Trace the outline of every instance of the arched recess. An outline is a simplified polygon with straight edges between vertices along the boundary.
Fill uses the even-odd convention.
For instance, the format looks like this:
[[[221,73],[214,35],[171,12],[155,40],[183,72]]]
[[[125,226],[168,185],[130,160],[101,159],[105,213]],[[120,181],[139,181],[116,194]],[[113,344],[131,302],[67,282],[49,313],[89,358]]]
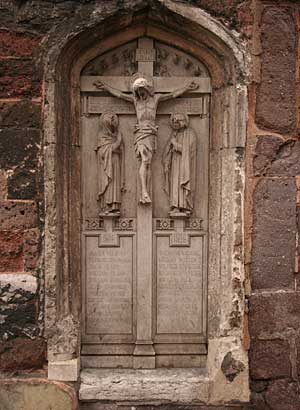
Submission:
[[[248,373],[247,354],[242,343],[246,324],[244,320],[243,213],[244,173],[244,153],[246,133],[247,105],[247,59],[241,44],[223,27],[200,9],[168,1],[155,1],[145,8],[145,2],[137,1],[134,12],[129,9],[119,17],[117,5],[107,9],[95,6],[95,12],[73,27],[71,32],[63,31],[49,39],[50,49],[48,56],[45,79],[44,119],[46,210],[45,241],[45,322],[48,344],[49,378],[72,381],[78,378],[80,351],[81,273],[80,246],[80,205],[81,201],[80,182],[81,175],[80,162],[80,74],[82,69],[90,60],[112,48],[143,36],[148,36],[176,46],[203,62],[209,70],[212,81],[211,130],[210,135],[210,187],[208,285],[208,352],[205,376],[198,376],[201,387],[192,396],[193,401],[212,403],[248,400]],[[234,381],[228,382],[222,364],[229,358],[240,365]],[[183,397],[182,401],[189,401],[190,393]],[[120,400],[127,400],[120,391]],[[172,393],[165,399],[172,401]]]

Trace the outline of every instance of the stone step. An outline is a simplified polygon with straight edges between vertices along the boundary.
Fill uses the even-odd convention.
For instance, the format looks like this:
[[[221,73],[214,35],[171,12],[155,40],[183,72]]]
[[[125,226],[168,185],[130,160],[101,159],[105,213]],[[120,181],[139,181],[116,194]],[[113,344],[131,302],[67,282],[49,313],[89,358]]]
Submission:
[[[209,380],[205,369],[163,369],[143,370],[121,369],[85,369],[81,371],[80,380],[79,399],[83,402],[107,401],[114,402],[144,404],[175,403],[189,404],[193,403],[198,404],[208,401],[209,393]]]

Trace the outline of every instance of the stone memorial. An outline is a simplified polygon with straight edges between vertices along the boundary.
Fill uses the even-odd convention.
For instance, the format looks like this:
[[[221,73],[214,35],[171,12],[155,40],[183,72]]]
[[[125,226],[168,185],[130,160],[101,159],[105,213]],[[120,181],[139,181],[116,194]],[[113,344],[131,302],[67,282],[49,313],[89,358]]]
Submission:
[[[209,74],[205,66],[190,55],[174,47],[147,37],[143,37],[95,58],[86,65],[81,76],[82,131],[81,135],[82,155],[82,262],[82,367],[110,367],[143,369],[161,367],[205,367],[207,351],[207,259],[209,120],[211,87]]]

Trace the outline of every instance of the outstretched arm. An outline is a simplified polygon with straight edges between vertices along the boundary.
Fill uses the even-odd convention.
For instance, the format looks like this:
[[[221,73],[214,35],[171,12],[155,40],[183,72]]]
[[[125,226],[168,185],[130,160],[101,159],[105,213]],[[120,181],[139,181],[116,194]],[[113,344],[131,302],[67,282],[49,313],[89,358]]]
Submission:
[[[183,94],[188,91],[196,90],[198,88],[198,84],[194,83],[196,82],[191,82],[184,87],[176,90],[170,93],[166,94],[160,94],[159,97],[159,101],[164,101],[170,99],[175,98]]]
[[[133,100],[132,96],[124,93],[119,90],[112,87],[100,81],[98,81],[92,84],[95,85],[97,89],[101,90],[102,89],[108,92],[112,95],[118,98],[124,99],[124,100],[132,102]]]

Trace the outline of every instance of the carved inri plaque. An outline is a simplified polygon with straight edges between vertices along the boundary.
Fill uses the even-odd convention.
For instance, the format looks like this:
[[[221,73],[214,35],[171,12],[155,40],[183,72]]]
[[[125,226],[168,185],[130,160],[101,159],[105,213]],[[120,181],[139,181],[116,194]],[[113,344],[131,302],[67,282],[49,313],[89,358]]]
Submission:
[[[177,49],[145,37],[93,59],[83,70],[81,80],[82,118],[82,262],[83,299],[82,366],[147,368],[164,367],[200,367],[205,364],[206,344],[207,233],[208,229],[208,174],[210,79],[205,66],[191,56]]]

